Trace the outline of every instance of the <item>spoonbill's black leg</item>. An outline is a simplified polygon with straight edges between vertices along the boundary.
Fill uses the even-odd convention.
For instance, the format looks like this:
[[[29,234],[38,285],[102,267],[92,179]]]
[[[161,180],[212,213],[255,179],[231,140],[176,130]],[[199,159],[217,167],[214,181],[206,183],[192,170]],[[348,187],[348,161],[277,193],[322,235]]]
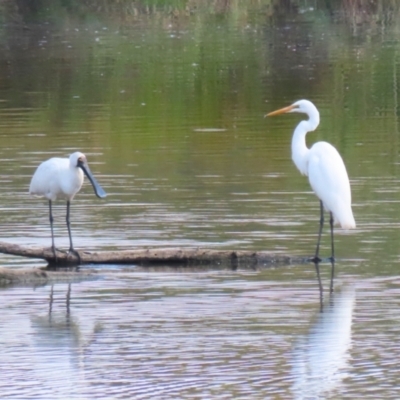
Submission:
[[[79,264],[81,264],[81,258],[79,254],[73,247],[72,237],[71,233],[70,220],[70,201],[67,201],[67,205],[66,222],[68,230],[69,238],[70,242],[70,246],[69,251],[68,253],[72,253],[76,255],[78,259]]]
[[[57,263],[57,258],[55,244],[54,239],[54,235],[53,224],[54,220],[52,212],[52,202],[53,201],[49,200],[49,220],[50,222],[51,232],[52,246],[51,246],[55,260],[56,265]]]

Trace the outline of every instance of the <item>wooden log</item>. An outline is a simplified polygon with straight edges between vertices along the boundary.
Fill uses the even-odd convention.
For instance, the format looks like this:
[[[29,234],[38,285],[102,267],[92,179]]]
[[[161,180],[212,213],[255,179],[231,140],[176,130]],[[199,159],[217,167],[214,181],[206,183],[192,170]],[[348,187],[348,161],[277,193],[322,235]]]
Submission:
[[[229,267],[233,269],[239,268],[252,268],[265,266],[284,265],[309,262],[309,259],[301,258],[294,258],[283,255],[277,255],[269,252],[263,251],[256,252],[243,250],[239,251],[191,248],[152,248],[128,250],[96,251],[78,251],[80,259],[73,253],[69,254],[66,252],[57,251],[57,258],[56,260],[50,248],[35,247],[23,246],[0,241],[0,253],[8,254],[32,258],[42,259],[48,262],[50,266],[71,266],[83,264],[127,264],[145,266],[165,265],[166,266],[186,266],[213,265],[221,267]]]
[[[97,279],[98,275],[96,271],[90,270],[81,270],[65,268],[61,270],[53,270],[37,268],[27,268],[17,269],[0,267],[0,285],[21,284],[31,284],[38,285],[52,283],[66,282],[71,283],[75,281],[82,281],[82,279]]]

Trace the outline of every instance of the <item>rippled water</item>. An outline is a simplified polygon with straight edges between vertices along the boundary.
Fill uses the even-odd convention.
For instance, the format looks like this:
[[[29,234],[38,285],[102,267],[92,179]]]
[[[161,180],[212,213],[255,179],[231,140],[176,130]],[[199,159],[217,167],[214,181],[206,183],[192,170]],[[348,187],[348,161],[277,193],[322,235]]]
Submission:
[[[398,281],[391,278],[359,279],[348,274],[336,282],[336,292],[324,303],[324,312],[320,314],[315,282],[304,267],[293,267],[288,271],[268,271],[248,273],[215,272],[195,273],[155,273],[120,271],[100,280],[71,284],[69,312],[66,303],[68,284],[62,284],[31,289],[16,287],[1,291],[2,309],[0,331],[3,348],[1,390],[5,398],[187,398],[210,397],[305,398],[356,398],[361,392],[367,399],[382,396],[395,398],[399,379],[396,369],[399,354],[397,336],[400,326]],[[50,290],[54,290],[51,311],[49,305]],[[387,298],[393,299],[388,309]]]
[[[260,3],[212,9],[174,10],[159,8],[133,11],[113,8],[88,12],[86,8],[54,15],[48,9],[38,21],[0,25],[0,150],[2,197],[0,212],[2,240],[27,245],[51,245],[46,202],[28,197],[29,179],[40,162],[54,155],[65,156],[78,149],[86,154],[92,171],[109,195],[105,200],[96,199],[87,181],[71,206],[73,241],[78,249],[123,249],[147,246],[195,247],[264,250],[296,256],[310,256],[314,252],[320,204],[290,160],[290,138],[299,116],[263,119],[265,113],[304,97],[314,100],[321,112],[321,126],[307,141],[328,140],[342,153],[350,176],[357,229],[348,232],[336,229],[336,272],[333,295],[328,295],[330,265],[320,265],[325,291],[321,307],[314,265],[298,265],[255,271],[227,271],[214,268],[175,269],[97,266],[98,279],[34,287],[26,286],[1,287],[0,340],[2,347],[0,391],[5,398],[31,399],[150,398],[398,398],[399,379],[397,374],[400,291],[398,242],[400,225],[398,113],[397,90],[400,40],[394,18],[364,12],[362,22],[341,10],[316,9],[306,1],[304,7],[274,8]],[[69,246],[62,201],[54,208],[56,243],[61,249]],[[12,268],[44,265],[40,262],[2,255],[2,265]],[[327,231],[323,238],[322,255],[330,254]]]

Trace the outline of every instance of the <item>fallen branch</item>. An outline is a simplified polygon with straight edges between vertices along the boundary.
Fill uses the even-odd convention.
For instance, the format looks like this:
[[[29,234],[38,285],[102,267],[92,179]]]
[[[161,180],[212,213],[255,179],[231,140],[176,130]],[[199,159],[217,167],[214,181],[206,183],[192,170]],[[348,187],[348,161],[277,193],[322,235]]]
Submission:
[[[258,252],[242,250],[238,251],[226,250],[179,248],[147,248],[149,249],[120,250],[91,252],[87,251],[79,251],[80,260],[80,264],[130,264],[144,266],[156,266],[154,265],[177,266],[212,265],[229,267],[234,269],[239,267],[244,268],[252,268],[264,266],[283,265],[308,262],[308,259],[293,258],[288,256],[278,255],[268,252],[262,251]],[[79,259],[75,254],[58,251],[56,260],[50,248],[32,247],[18,245],[5,242],[0,242],[0,253],[8,254],[32,258],[42,259],[48,262],[50,266],[71,266],[79,264]]]

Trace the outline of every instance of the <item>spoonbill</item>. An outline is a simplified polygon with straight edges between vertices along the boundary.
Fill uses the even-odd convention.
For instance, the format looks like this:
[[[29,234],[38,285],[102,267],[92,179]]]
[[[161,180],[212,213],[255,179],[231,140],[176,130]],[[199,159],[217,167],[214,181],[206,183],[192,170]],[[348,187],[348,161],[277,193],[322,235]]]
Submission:
[[[351,190],[348,176],[345,165],[338,151],[330,144],[323,141],[315,143],[309,150],[306,145],[306,133],[313,131],[318,127],[320,120],[319,112],[315,105],[309,100],[299,100],[291,105],[266,114],[266,116],[273,116],[285,113],[302,113],[307,115],[310,119],[301,121],[294,130],[291,147],[292,149],[292,159],[301,174],[308,176],[311,187],[320,201],[320,222],[317,246],[313,262],[320,262],[319,253],[321,236],[324,220],[324,208],[330,213],[331,245],[331,260],[334,261],[334,242],[333,227],[334,223],[339,223],[343,229],[351,229],[356,227],[351,205]]]
[[[39,165],[32,178],[30,185],[29,193],[35,196],[48,198],[49,202],[49,217],[51,229],[52,243],[52,251],[56,259],[56,250],[54,242],[53,220],[52,209],[52,202],[59,198],[67,200],[66,221],[70,243],[69,253],[75,253],[80,260],[79,254],[74,249],[72,239],[70,224],[70,203],[74,197],[80,190],[84,180],[84,174],[88,177],[94,189],[96,196],[100,198],[106,197],[106,193],[98,183],[92,174],[88,165],[86,157],[82,152],[75,152],[67,158],[51,158],[43,162]]]

